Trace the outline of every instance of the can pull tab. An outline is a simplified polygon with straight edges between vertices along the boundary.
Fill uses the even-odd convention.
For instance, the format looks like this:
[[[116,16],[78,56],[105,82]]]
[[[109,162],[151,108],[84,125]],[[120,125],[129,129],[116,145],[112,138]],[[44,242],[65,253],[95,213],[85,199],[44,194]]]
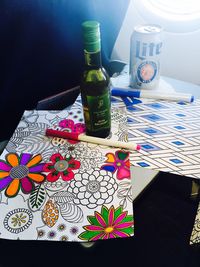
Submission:
[[[150,33],[154,32],[158,32],[158,31],[157,27],[149,25],[147,26],[143,29],[147,32],[152,32]]]

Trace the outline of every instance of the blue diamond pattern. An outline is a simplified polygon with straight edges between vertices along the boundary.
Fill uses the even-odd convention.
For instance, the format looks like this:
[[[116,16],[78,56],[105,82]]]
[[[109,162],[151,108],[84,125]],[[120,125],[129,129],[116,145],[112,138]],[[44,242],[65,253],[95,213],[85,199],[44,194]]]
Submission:
[[[141,149],[142,149],[146,151],[155,151],[162,150],[160,148],[152,144],[148,143],[143,143],[145,144],[139,144],[141,145]]]
[[[150,114],[146,115],[140,116],[154,122],[165,120],[166,120],[166,119],[158,115],[154,114]]]
[[[138,124],[139,122],[137,120],[127,117],[127,120],[128,124]]]
[[[184,143],[180,141],[173,141],[172,143],[178,146],[184,145]]]
[[[175,158],[176,159],[170,159],[170,161],[176,164],[179,164],[184,162],[179,159]]]
[[[140,131],[149,135],[151,135],[164,134],[164,133],[152,127],[147,127],[149,128],[143,128],[137,129]]]
[[[180,113],[174,115],[177,115],[175,116],[181,117],[185,117],[187,115]]]
[[[175,128],[179,130],[187,129],[185,127],[181,126],[177,125],[179,126],[174,126],[174,128]]]
[[[127,106],[127,110],[134,112],[141,111],[141,109],[135,106]]]
[[[168,107],[162,104],[158,103],[154,103],[150,104],[145,104],[146,106],[151,107],[155,109],[164,109],[168,108]]]
[[[142,167],[146,167],[151,166],[145,162],[138,162],[137,164]]]

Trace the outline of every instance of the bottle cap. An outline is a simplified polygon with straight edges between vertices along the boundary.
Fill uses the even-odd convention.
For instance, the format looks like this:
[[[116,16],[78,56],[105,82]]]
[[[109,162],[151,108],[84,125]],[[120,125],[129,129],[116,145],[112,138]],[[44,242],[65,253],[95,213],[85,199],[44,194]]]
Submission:
[[[96,52],[100,50],[100,26],[99,22],[95,21],[84,21],[86,22],[82,23],[83,36],[84,44],[84,49],[88,52]]]

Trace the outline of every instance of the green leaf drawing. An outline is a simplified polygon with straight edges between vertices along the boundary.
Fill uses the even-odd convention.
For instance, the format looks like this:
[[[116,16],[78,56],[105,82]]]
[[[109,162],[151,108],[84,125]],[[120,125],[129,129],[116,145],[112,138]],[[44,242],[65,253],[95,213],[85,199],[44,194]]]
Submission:
[[[31,211],[35,212],[36,211],[40,209],[44,203],[46,198],[46,192],[43,185],[39,185],[35,187],[34,191],[32,191],[28,200],[28,205]]]

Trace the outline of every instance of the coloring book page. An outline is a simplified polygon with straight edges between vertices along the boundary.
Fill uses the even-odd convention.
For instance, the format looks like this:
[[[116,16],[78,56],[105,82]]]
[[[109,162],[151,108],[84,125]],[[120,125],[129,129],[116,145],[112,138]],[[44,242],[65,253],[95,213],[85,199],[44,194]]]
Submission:
[[[134,234],[133,221],[132,190],[130,170],[129,152],[125,150],[54,137],[45,137],[45,130],[49,128],[64,131],[81,133],[85,131],[82,109],[75,104],[70,108],[60,111],[41,111],[35,110],[25,111],[14,133],[0,157],[0,238],[11,239],[32,240],[91,241],[103,239],[130,237]],[[109,138],[127,142],[127,116],[124,108],[112,108],[112,130]]]

